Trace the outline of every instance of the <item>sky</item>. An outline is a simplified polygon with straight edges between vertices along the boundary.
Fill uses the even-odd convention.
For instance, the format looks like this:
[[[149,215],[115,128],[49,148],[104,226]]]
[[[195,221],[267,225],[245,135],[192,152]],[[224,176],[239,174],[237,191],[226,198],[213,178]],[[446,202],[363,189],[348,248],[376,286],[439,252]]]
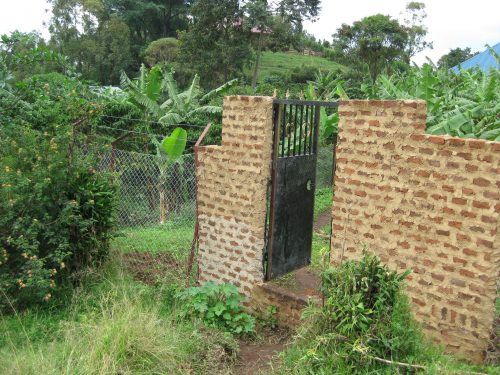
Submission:
[[[428,16],[425,23],[428,28],[427,40],[433,42],[434,46],[433,50],[426,50],[414,57],[414,61],[418,64],[425,62],[427,56],[435,62],[452,48],[461,47],[471,47],[472,51],[483,51],[485,44],[493,45],[500,42],[500,1],[496,0],[419,0],[425,3]],[[322,10],[316,23],[306,22],[305,29],[320,39],[331,40],[331,36],[342,23],[350,24],[366,16],[380,13],[401,19],[408,0],[322,0]],[[14,30],[26,31],[39,30],[46,39],[49,34],[43,23],[49,20],[51,14],[46,12],[48,6],[45,0],[0,0],[0,34],[4,34]]]
[[[426,62],[426,56],[435,62],[444,54],[448,53],[450,49],[458,47],[469,47],[474,51],[485,51],[485,44],[494,45],[500,42],[500,1],[496,0],[418,0],[425,4],[427,16],[424,22],[428,29],[427,41],[433,41],[434,49],[423,51],[412,59],[419,65]],[[408,0],[322,0],[322,10],[316,23],[306,22],[305,29],[317,37],[317,38],[331,40],[331,36],[342,23],[350,24],[367,16],[379,13],[389,15],[402,21],[404,17],[400,14],[405,10]]]

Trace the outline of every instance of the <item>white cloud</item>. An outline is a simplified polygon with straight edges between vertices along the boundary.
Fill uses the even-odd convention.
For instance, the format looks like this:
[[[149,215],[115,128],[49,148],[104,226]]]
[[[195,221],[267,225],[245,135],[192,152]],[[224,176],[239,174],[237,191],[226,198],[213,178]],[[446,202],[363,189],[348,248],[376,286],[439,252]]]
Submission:
[[[0,0],[0,34],[7,34],[13,31],[18,30],[24,32],[29,32],[35,30],[41,32],[46,39],[49,36],[47,28],[43,24],[50,19],[50,14],[45,11],[50,8],[50,7],[45,0]]]
[[[425,62],[425,57],[429,56],[433,61],[437,61],[440,57],[452,48],[459,47],[471,47],[473,51],[481,51],[485,49],[484,44],[494,45],[500,41],[500,2],[493,0],[477,0],[473,2],[445,0],[422,0],[426,5],[427,18],[424,22],[429,29],[427,40],[434,42],[434,49],[424,51],[415,57],[414,61],[419,64]],[[316,23],[307,22],[305,26],[306,30],[315,35],[317,38],[331,40],[331,36],[342,23],[351,24],[355,21],[367,16],[379,13],[385,14],[401,19],[401,15],[409,1],[405,0],[385,0],[381,1],[367,0],[351,0],[347,1],[331,0],[322,0],[322,11],[319,19]]]

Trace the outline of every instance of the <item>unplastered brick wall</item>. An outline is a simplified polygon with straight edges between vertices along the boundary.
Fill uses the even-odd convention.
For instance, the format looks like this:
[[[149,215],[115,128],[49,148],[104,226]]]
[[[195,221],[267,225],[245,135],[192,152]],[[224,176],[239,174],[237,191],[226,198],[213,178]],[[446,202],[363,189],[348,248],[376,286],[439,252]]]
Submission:
[[[359,259],[364,248],[380,256],[383,261],[398,270],[412,269],[413,273],[408,277],[407,290],[415,316],[434,340],[474,361],[481,361],[488,344],[493,325],[500,259],[499,219],[500,207],[500,142],[425,135],[426,107],[423,101],[353,101],[341,101],[339,108],[340,117],[333,211],[331,258],[334,264],[346,259]]]
[[[267,186],[270,176],[272,145],[272,97],[231,96],[224,98],[221,146],[211,146],[199,147],[197,168],[198,192],[199,254],[198,258],[200,282],[231,282],[238,286],[241,292],[249,296],[254,285],[263,281],[263,256],[265,231]]]

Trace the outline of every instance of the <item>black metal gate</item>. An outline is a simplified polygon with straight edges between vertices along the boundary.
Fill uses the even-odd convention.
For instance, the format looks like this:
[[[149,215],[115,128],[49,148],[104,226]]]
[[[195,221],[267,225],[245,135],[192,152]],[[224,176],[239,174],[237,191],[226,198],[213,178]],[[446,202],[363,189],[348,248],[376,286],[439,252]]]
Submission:
[[[315,192],[316,170],[321,107],[337,107],[337,102],[321,102],[290,100],[274,100],[274,136],[272,177],[266,259],[266,279],[270,280],[309,264],[311,260]]]

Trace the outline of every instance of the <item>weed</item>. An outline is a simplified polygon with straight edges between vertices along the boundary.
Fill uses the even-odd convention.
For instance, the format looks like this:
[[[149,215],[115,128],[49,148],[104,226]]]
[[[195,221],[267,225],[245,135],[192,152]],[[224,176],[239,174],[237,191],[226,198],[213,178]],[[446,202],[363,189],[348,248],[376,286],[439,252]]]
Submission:
[[[209,282],[199,287],[193,287],[178,293],[179,309],[180,309],[179,316],[182,318],[200,318],[208,327],[218,328],[228,332],[239,334],[244,333],[252,333],[255,329],[255,320],[251,315],[244,313],[241,305],[243,298],[234,285],[230,284],[223,284],[217,285],[211,282]]]

